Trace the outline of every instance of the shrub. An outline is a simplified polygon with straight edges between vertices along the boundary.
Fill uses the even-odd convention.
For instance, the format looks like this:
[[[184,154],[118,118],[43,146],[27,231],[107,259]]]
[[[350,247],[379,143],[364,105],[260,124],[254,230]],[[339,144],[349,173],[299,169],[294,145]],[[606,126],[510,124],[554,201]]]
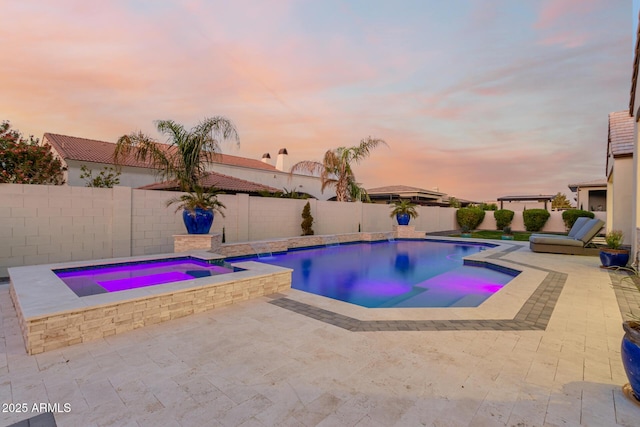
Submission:
[[[314,220],[311,214],[310,205],[308,201],[304,207],[301,215],[303,219],[301,225],[303,233],[302,236],[311,235],[315,234],[313,228],[312,230],[312,225]]]
[[[500,230],[510,225],[514,217],[514,212],[510,210],[504,209],[494,210],[494,217],[496,221],[496,230]]]
[[[563,211],[562,216],[564,222],[567,229],[570,230],[573,226],[576,220],[580,217],[585,217],[594,218],[594,213],[588,211],[577,209],[571,209]]]
[[[489,204],[485,203],[481,203],[480,208],[486,211],[495,211],[498,209],[497,204],[493,203]]]
[[[86,180],[86,187],[108,188],[112,188],[116,185],[120,185],[120,178],[121,172],[112,167],[104,166],[97,176],[93,177],[93,171],[83,164],[81,168],[82,173],[79,178]]]
[[[67,168],[53,155],[49,144],[39,145],[38,139],[31,136],[26,140],[19,131],[11,129],[9,121],[3,121],[0,125],[0,183],[55,185],[64,185],[64,172]]]
[[[456,213],[456,218],[459,226],[462,228],[466,227],[470,230],[476,229],[482,222],[485,215],[485,211],[477,207],[459,208]]]
[[[543,209],[529,209],[523,212],[523,218],[526,231],[533,232],[539,231],[543,228],[550,216],[550,214],[547,210]]]

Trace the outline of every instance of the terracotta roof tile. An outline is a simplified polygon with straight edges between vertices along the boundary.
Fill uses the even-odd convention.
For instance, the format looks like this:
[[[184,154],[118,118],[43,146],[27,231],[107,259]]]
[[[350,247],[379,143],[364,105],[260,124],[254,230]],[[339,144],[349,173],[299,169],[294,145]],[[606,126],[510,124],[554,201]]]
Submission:
[[[628,111],[620,111],[618,112],[609,113],[609,132],[608,139],[610,151],[614,156],[633,154],[634,136],[634,118],[630,116]]]
[[[215,172],[208,172],[200,183],[204,187],[214,187],[221,190],[245,193],[256,193],[262,191],[266,191],[272,193],[280,191],[276,188],[253,182],[233,177]],[[160,183],[156,183],[140,187],[140,189],[153,190],[173,190],[178,188],[176,181],[167,181]]]
[[[49,142],[64,160],[72,160],[97,163],[114,164],[113,155],[116,143],[49,133],[45,133],[43,139]],[[224,154],[220,154],[214,161],[214,163],[257,169],[276,171],[277,169],[271,165],[258,160]],[[153,168],[150,162],[141,162],[135,159],[135,155],[131,154],[123,160],[122,164],[126,166],[146,168]],[[169,145],[159,144],[164,145],[169,149]]]

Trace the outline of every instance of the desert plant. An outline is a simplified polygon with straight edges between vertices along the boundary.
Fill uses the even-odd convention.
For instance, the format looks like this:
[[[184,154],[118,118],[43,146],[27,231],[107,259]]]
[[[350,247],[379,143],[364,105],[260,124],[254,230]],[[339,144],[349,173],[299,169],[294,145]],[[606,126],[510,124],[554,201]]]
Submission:
[[[303,219],[301,226],[303,232],[302,234],[303,236],[310,235],[314,235],[314,229],[313,231],[312,226],[314,219],[311,213],[311,209],[310,204],[311,203],[307,202],[304,207],[301,215]]]
[[[485,211],[477,207],[459,208],[456,213],[456,218],[458,225],[462,228],[466,227],[469,231],[477,228],[482,222],[485,216]]]
[[[583,217],[594,218],[595,214],[592,212],[586,211],[579,209],[569,209],[562,212],[562,218],[567,229],[570,230],[573,226],[575,222],[579,217]]]
[[[510,210],[504,209],[494,210],[494,216],[496,223],[497,230],[503,229],[511,224],[514,217],[514,212]]]
[[[611,249],[618,250],[622,245],[624,238],[624,233],[620,230],[610,230],[606,235],[605,239],[607,246]]]
[[[416,210],[417,205],[413,203],[407,199],[401,199],[401,200],[393,202],[393,208],[390,214],[390,217],[393,217],[397,215],[404,215],[404,214],[408,215],[412,218],[417,218],[418,214]]]
[[[196,186],[193,191],[170,199],[166,202],[166,207],[178,203],[176,210],[185,210],[193,212],[196,209],[209,210],[220,213],[223,217],[225,216],[223,210],[227,207],[217,199],[218,193],[216,189],[212,188],[204,190],[202,187]]]
[[[219,145],[220,140],[231,139],[238,143],[237,131],[233,123],[225,117],[218,116],[210,118],[206,118],[191,130],[186,130],[184,126],[171,120],[159,120],[155,122],[158,132],[169,137],[169,144],[162,144],[141,132],[134,133],[120,137],[117,142],[114,154],[114,162],[119,166],[130,153],[134,154],[137,160],[149,162],[155,168],[163,179],[178,181],[181,191],[193,191],[197,186],[198,180],[206,171],[206,164],[214,160],[220,149]]]
[[[495,211],[498,209],[497,204],[493,203],[488,204],[486,203],[481,203],[479,207],[484,210],[487,211]]]
[[[525,229],[530,232],[535,232],[539,231],[543,228],[550,216],[550,214],[547,210],[543,209],[529,209],[523,212],[523,217]]]
[[[116,185],[120,184],[120,178],[121,172],[112,167],[104,166],[97,176],[93,177],[93,171],[83,164],[81,168],[82,173],[79,178],[86,180],[86,187],[107,188],[112,188]]]
[[[326,151],[322,162],[310,161],[302,161],[295,164],[291,167],[290,173],[299,172],[305,172],[319,175],[321,182],[321,191],[330,186],[335,186],[336,196],[336,200],[341,202],[350,200],[355,201],[352,197],[355,196],[359,201],[364,196],[352,170],[352,163],[358,163],[370,155],[371,150],[380,145],[387,145],[384,140],[369,137],[362,140],[358,146],[348,147],[341,147]]]

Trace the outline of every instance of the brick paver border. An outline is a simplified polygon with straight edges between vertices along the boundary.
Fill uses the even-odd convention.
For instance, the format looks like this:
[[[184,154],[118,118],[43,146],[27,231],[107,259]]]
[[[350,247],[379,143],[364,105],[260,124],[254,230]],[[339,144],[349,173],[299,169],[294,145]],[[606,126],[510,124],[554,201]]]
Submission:
[[[277,306],[314,319],[354,332],[387,331],[432,331],[455,330],[494,330],[498,331],[529,330],[545,330],[567,278],[567,274],[509,260],[502,261],[544,271],[548,273],[534,292],[528,299],[513,319],[479,319],[427,320],[360,320],[284,297],[276,297],[270,303]],[[506,249],[491,255],[487,258],[498,259],[507,254],[519,250],[521,246],[514,245]]]

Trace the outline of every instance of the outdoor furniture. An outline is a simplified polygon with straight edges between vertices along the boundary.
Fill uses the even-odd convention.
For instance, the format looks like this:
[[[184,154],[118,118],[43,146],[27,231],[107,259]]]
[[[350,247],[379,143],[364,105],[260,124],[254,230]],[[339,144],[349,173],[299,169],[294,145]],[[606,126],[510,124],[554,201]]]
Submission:
[[[566,238],[568,237],[575,238],[576,235],[580,230],[591,218],[587,217],[578,217],[569,232],[568,235],[554,234],[533,233],[530,237],[543,237],[562,238]]]
[[[570,235],[565,236],[555,235],[531,235],[529,240],[530,242],[530,249],[534,252],[581,255],[598,255],[599,249],[594,245],[590,245],[591,240],[595,237],[604,225],[603,221],[599,219],[589,219],[576,231]],[[571,231],[574,232],[575,224]]]

